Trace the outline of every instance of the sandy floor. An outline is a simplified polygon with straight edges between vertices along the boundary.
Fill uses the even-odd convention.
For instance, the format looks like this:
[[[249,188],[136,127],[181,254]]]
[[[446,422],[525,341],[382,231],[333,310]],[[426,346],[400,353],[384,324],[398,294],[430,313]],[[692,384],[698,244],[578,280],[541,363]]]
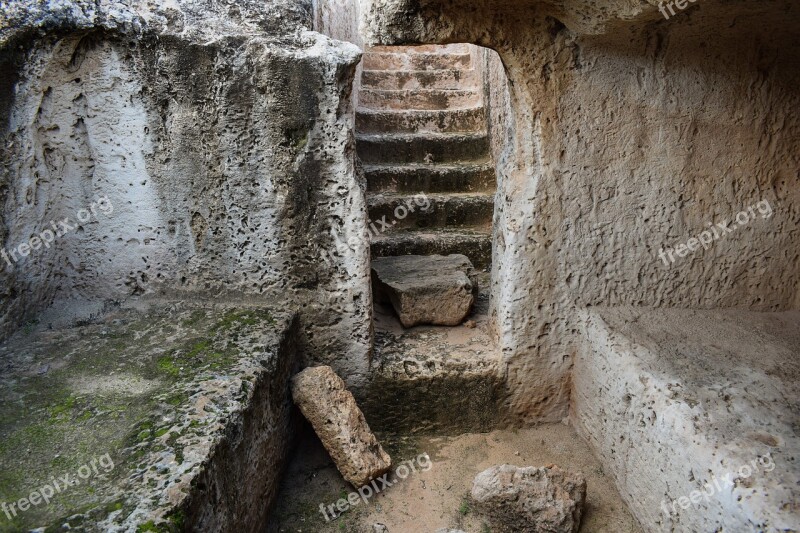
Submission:
[[[333,504],[353,490],[342,479],[316,437],[306,429],[285,477],[283,485],[268,532],[345,532],[432,533],[443,527],[457,528],[469,533],[482,533],[491,531],[470,507],[466,499],[472,480],[477,473],[495,464],[507,463],[522,466],[541,466],[554,463],[566,469],[580,471],[586,476],[588,487],[588,504],[580,532],[637,533],[641,531],[614,487],[585,443],[567,426],[556,424],[520,430],[496,431],[485,434],[468,434],[455,437],[418,437],[401,441],[384,438],[383,443],[392,456],[395,468],[406,459],[414,460],[419,454],[429,454],[432,466],[426,471],[420,471],[428,462],[414,463],[418,470],[403,480],[390,476],[396,483],[368,500],[367,505],[362,502],[327,523],[320,510],[320,504]],[[375,528],[374,524],[383,524],[387,529]]]

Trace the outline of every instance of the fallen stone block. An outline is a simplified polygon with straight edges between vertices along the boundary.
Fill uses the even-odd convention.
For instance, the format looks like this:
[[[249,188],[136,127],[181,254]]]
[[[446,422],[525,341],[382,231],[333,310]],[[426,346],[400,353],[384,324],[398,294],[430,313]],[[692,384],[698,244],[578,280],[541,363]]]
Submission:
[[[466,256],[458,254],[445,256],[436,255],[428,256],[407,255],[376,258],[372,260],[373,278],[377,299],[389,300],[397,313],[403,326],[408,328],[416,325],[425,324],[451,326],[459,325],[469,313],[474,302],[474,295],[477,284],[470,279],[474,267]]]
[[[292,378],[291,387],[294,401],[311,424],[345,480],[358,488],[387,472],[391,466],[391,458],[383,449],[370,429],[352,394],[346,389],[344,381],[328,366],[320,366],[305,369]]]
[[[488,519],[494,531],[521,533],[525,532],[572,533],[578,531],[586,495],[586,482],[582,475],[567,472],[554,465],[546,467],[521,467],[505,464],[488,468],[476,476],[471,492],[476,509]]]

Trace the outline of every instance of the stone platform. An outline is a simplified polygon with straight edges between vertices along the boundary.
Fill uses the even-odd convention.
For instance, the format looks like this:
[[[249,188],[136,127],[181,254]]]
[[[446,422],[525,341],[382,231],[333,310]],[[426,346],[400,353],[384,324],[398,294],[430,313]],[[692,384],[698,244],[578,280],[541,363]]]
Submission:
[[[76,326],[53,329],[46,324],[29,324],[0,346],[0,504],[0,531],[24,531],[41,527],[77,529],[83,531],[254,530],[264,524],[293,435],[288,382],[296,366],[294,339],[295,317],[290,313],[254,307],[153,302],[108,310],[102,317]]]
[[[575,360],[572,417],[576,427],[597,451],[607,472],[613,474],[621,493],[644,528],[649,531],[796,531],[800,529],[800,356],[800,312],[762,313],[739,311],[613,308],[585,310],[582,317],[584,341]]]
[[[503,359],[491,337],[488,292],[477,294],[475,304],[466,323],[453,327],[423,325],[407,329],[402,326],[389,304],[375,303],[375,348],[369,385],[365,390],[355,394],[372,430],[377,432],[395,434],[456,435],[469,432],[486,432],[500,427],[506,393]],[[488,274],[477,274],[477,286],[488,286]]]

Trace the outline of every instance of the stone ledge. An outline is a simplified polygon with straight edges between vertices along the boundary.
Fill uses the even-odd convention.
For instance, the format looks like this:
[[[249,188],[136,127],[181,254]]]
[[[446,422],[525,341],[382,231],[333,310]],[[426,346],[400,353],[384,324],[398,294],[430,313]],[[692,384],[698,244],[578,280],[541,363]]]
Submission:
[[[40,326],[23,329],[0,346],[2,366],[0,389],[0,502],[16,502],[66,474],[81,483],[56,494],[48,505],[40,504],[10,517],[0,513],[0,529],[18,530],[66,524],[88,531],[189,530],[253,530],[264,525],[293,436],[288,381],[296,367],[294,314],[261,308],[160,302],[139,309],[119,308],[90,323],[55,330]],[[82,480],[82,467],[107,454],[104,464]]]
[[[401,332],[379,331],[376,335],[376,345],[370,382],[367,389],[356,394],[360,406],[373,430],[382,434],[396,434],[400,433],[454,435],[472,431],[489,431],[500,427],[507,393],[504,366],[489,336],[486,316],[473,314],[472,318],[477,321],[477,328],[422,326]]]
[[[800,492],[798,488],[800,445],[796,430],[800,422],[797,400],[800,395],[800,359],[800,312],[775,313],[663,309],[615,308],[585,310],[582,319],[584,340],[575,364],[572,415],[576,426],[603,459],[606,470],[613,474],[621,493],[642,525],[650,531],[714,531],[794,530],[800,522]],[[706,496],[690,497],[704,490],[710,494]],[[726,480],[730,473],[734,483],[730,486]]]

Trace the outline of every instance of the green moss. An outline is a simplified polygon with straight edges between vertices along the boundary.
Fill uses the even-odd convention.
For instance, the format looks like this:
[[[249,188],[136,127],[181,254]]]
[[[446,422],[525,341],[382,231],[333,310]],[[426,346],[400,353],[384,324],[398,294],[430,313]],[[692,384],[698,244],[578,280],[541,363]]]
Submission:
[[[70,418],[71,414],[75,407],[77,402],[77,398],[71,395],[66,397],[63,401],[55,405],[52,405],[49,409],[51,423],[61,422]]]
[[[142,524],[137,527],[137,533],[143,532],[172,533],[178,532],[183,530],[185,521],[185,515],[181,512],[177,512],[167,516],[167,522],[157,524],[152,520]]]
[[[92,412],[92,411],[87,409],[87,410],[77,417],[76,421],[79,422],[84,422],[90,419],[94,416]]]
[[[36,325],[39,323],[38,320],[32,320],[28,322],[22,327],[23,334],[27,336],[31,334],[34,330]]]
[[[196,325],[203,319],[206,317],[206,311],[202,310],[196,310],[191,313],[190,317],[182,322],[182,326],[186,328],[192,327]]]
[[[163,372],[175,377],[179,376],[181,372],[179,367],[178,367],[170,356],[165,356],[158,359],[158,368]]]
[[[471,506],[469,500],[466,498],[464,498],[461,503],[459,507],[458,511],[462,516],[466,516],[471,510]]]
[[[210,341],[206,340],[202,340],[191,347],[190,351],[186,354],[186,358],[193,359],[197,357],[209,349]]]
[[[169,516],[168,519],[173,528],[178,531],[183,531],[185,527],[186,520],[186,516],[183,512],[179,510]]]

